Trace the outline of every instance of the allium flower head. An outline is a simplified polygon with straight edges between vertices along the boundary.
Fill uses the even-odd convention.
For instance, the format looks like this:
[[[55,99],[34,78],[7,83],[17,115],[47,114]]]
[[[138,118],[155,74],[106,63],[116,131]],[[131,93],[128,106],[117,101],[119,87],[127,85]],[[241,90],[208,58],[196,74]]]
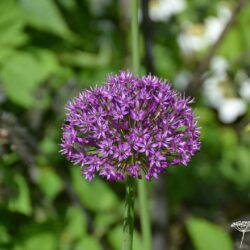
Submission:
[[[116,75],[109,75],[104,86],[82,92],[67,105],[68,112],[63,127],[63,135],[61,147],[61,151],[72,163],[82,165],[82,175],[88,180],[92,180],[97,173],[109,180],[121,180],[128,176],[135,178],[140,178],[145,175],[145,179],[149,180],[153,177],[157,178],[158,174],[164,172],[167,167],[171,165],[187,164],[200,147],[199,137],[200,133],[195,116],[190,106],[191,100],[174,91],[167,82],[150,75],[139,78],[128,72],[121,72]]]

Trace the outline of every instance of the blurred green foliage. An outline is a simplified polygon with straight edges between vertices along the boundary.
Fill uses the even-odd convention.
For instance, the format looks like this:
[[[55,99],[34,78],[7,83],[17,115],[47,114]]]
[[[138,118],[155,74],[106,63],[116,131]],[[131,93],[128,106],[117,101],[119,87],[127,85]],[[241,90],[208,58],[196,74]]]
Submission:
[[[204,220],[195,218],[189,218],[187,221],[187,227],[189,234],[190,234],[196,248],[202,250],[224,249],[229,249],[227,250],[233,249],[233,245],[231,240],[225,232],[219,227],[218,226]]]
[[[60,128],[64,117],[64,106],[67,100],[82,89],[102,83],[109,72],[116,72],[121,69],[130,68],[129,20],[126,9],[122,5],[122,1],[58,0],[0,0],[0,250],[79,250],[120,249],[124,191],[124,183],[108,183],[98,178],[89,184],[80,176],[80,168],[71,166],[59,153],[59,148],[61,132]],[[249,104],[246,114],[233,123],[226,125],[219,121],[216,111],[207,106],[203,96],[198,92],[196,99],[195,108],[202,130],[202,149],[187,168],[179,167],[169,168],[168,173],[161,178],[166,185],[161,198],[167,202],[167,211],[168,221],[163,236],[168,238],[169,249],[224,250],[233,250],[233,236],[229,231],[229,226],[232,221],[249,216],[250,194],[250,134],[247,128],[250,113]],[[153,60],[157,75],[174,81],[176,74],[184,69],[194,72],[199,61],[203,59],[208,50],[203,50],[194,57],[187,58],[183,56],[177,43],[177,38],[181,31],[181,25],[187,20],[202,22],[207,16],[215,15],[217,4],[221,1],[193,0],[188,2],[186,10],[164,22],[154,22],[153,27]],[[249,55],[250,51],[250,8],[249,3],[243,10],[219,47],[218,54],[225,57],[230,62],[229,77],[241,69],[250,77]],[[137,216],[134,249],[141,250],[141,246],[138,210],[136,205]],[[149,184],[151,192],[157,185],[157,180]],[[157,222],[152,220],[153,232],[157,231]],[[141,38],[141,53],[145,53],[143,38]],[[228,1],[229,6],[233,8],[238,1]],[[148,66],[144,63],[142,67],[145,73]],[[157,212],[157,208],[152,211],[152,218]],[[180,228],[173,234],[174,228]]]

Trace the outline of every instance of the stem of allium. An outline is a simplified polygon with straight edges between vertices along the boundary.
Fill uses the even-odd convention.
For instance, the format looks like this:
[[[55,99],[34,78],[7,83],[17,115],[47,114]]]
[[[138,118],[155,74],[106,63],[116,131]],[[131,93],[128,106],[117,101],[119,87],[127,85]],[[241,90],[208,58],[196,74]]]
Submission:
[[[134,218],[134,210],[135,190],[135,181],[131,178],[128,177],[128,179],[126,189],[125,211],[123,229],[123,241],[122,250],[132,250],[133,244],[133,238]]]
[[[140,180],[138,180],[138,190],[139,198],[140,214],[141,226],[143,241],[143,249],[146,250],[151,250],[152,241],[151,238],[151,229],[149,211],[148,201],[147,192],[147,184],[145,179],[144,178]]]
[[[139,201],[140,213],[141,227],[143,242],[143,249],[146,250],[151,250],[151,228],[149,214],[147,195],[147,184],[145,179],[144,178],[140,180],[138,180],[138,189]],[[140,64],[139,41],[139,32],[138,13],[139,1],[137,0],[131,0],[131,18],[132,52],[132,59],[133,71],[137,76],[140,72]]]

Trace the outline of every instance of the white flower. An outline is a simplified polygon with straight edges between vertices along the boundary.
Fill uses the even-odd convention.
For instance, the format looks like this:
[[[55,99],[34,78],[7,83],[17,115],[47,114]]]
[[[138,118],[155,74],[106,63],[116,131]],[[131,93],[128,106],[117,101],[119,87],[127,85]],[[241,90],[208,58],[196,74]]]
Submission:
[[[223,82],[227,81],[227,76],[224,74],[220,74],[222,75],[215,75],[208,78],[204,81],[203,86],[203,94],[208,104],[209,105],[215,108],[219,108],[222,103],[224,99],[224,92],[222,84]]]
[[[229,66],[228,61],[223,57],[219,56],[215,56],[215,58],[214,56],[211,62],[211,70],[212,70],[214,74],[218,75],[222,75],[221,74],[225,75],[227,70]]]
[[[250,78],[248,78],[242,82],[241,83],[239,91],[240,96],[244,99],[248,101],[250,101]]]
[[[222,3],[220,3],[217,10],[218,14],[219,17],[226,22],[231,18],[232,14],[232,13],[229,7],[226,5]]]
[[[219,5],[217,13],[217,17],[208,17],[203,24],[184,23],[183,27],[184,31],[178,36],[177,40],[181,49],[183,53],[189,56],[197,52],[206,48],[217,40],[229,19],[231,15],[230,9],[223,5]]]
[[[231,228],[232,227],[236,229],[241,232],[249,232],[250,230],[250,221],[236,221],[238,222],[234,222],[231,224]]]
[[[205,21],[205,28],[206,26],[205,33],[205,39],[207,39],[210,45],[216,41],[223,30],[226,24],[230,18],[231,16],[231,12],[229,8],[223,5],[220,5],[217,10],[218,16],[216,17],[208,17]]]
[[[235,83],[236,81],[239,87],[239,88],[238,92],[241,97],[248,102],[250,102],[250,79],[248,75],[247,75],[245,71],[241,70],[239,70],[236,75],[235,78]]]
[[[184,54],[189,55],[193,54],[195,52],[199,51],[208,46],[208,42],[205,38],[204,40],[205,29],[204,25],[200,24],[194,24],[187,22],[183,24],[184,28],[184,32],[179,35],[177,39],[179,45]]]
[[[216,56],[212,60],[210,66],[211,71],[210,71],[212,75],[206,79],[203,84],[203,94],[208,105],[214,108],[218,111],[219,119],[224,123],[231,123],[237,120],[237,118],[245,113],[247,109],[247,105],[244,99],[235,97],[237,96],[230,80],[228,79],[227,70],[229,66],[228,62],[225,58]],[[250,98],[250,78],[248,82],[246,77],[243,73],[238,73],[235,80],[241,83],[242,91],[241,96],[248,97]]]
[[[217,17],[208,17],[205,21],[205,30],[204,39],[207,39],[207,41],[209,44],[213,44],[218,38],[222,31],[225,25],[225,24],[224,20]]]
[[[208,104],[209,105],[217,109],[219,108],[225,98],[225,86],[228,82],[228,78],[227,73],[228,63],[226,59],[222,57],[218,56],[216,56],[211,60],[210,67],[212,75],[206,79],[205,80],[203,84],[203,94]]]
[[[247,108],[246,104],[242,99],[238,98],[231,98],[229,99],[224,99],[218,109],[219,114],[219,118],[222,122],[226,123],[230,123],[234,122],[237,118],[245,113]]]
[[[149,14],[150,18],[154,21],[165,21],[169,20],[170,17],[181,12],[185,9],[186,5],[186,1],[184,0],[151,0],[149,3]]]
[[[250,221],[238,221],[233,223],[232,222],[231,227],[232,227],[243,233],[242,236],[241,242],[240,245],[240,249],[241,247],[244,239],[244,235],[245,233],[250,231]]]

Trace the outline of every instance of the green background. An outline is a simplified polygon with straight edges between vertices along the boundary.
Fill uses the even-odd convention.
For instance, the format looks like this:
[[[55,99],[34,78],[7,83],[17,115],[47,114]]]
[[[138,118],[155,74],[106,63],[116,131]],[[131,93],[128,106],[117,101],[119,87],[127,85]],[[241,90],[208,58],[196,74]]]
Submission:
[[[59,152],[61,128],[65,113],[64,106],[68,99],[74,96],[82,89],[103,84],[105,78],[108,73],[131,68],[129,18],[129,12],[122,5],[122,1],[107,1],[106,5],[100,4],[106,1],[68,0],[0,0],[0,250],[78,250],[121,249],[121,230],[125,190],[124,183],[110,183],[98,178],[89,183],[80,176],[80,168],[71,166]],[[229,228],[232,221],[250,218],[250,155],[249,102],[247,112],[232,124],[223,124],[218,118],[217,111],[207,106],[201,91],[201,80],[195,95],[194,111],[198,114],[202,133],[202,149],[192,160],[188,167],[171,167],[160,178],[149,183],[150,200],[154,240],[160,239],[166,243],[155,249],[186,250],[231,250],[239,242],[241,234]],[[152,59],[156,75],[174,82],[176,74],[185,69],[195,73],[199,64],[209,52],[209,48],[203,50],[192,57],[186,57],[182,54],[177,42],[177,38],[181,31],[182,24],[187,20],[202,23],[206,17],[216,15],[216,6],[221,1],[211,0],[189,0],[183,12],[163,22],[155,22],[149,27],[152,41]],[[216,55],[224,56],[229,62],[228,76],[235,88],[234,76],[240,69],[250,76],[250,3],[243,8],[219,46]],[[138,206],[136,202],[136,212],[134,250],[142,250]],[[142,72],[147,72],[147,65],[144,61],[145,49],[143,35],[140,40]],[[232,9],[239,1],[226,1]],[[246,233],[245,244],[250,246],[250,239]]]

